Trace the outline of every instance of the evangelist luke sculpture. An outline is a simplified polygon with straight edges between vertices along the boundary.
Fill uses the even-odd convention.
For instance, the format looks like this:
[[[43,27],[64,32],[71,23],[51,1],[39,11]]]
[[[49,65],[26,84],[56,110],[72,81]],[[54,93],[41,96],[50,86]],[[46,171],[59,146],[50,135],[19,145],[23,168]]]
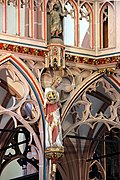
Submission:
[[[62,79],[62,78],[58,76],[54,78],[53,79],[50,87],[45,88],[45,95],[44,106],[46,121],[46,131],[45,135],[46,143],[46,148],[57,147],[62,147],[62,132],[60,118],[60,111],[61,105],[59,97],[59,93],[56,90],[57,87],[60,83]]]

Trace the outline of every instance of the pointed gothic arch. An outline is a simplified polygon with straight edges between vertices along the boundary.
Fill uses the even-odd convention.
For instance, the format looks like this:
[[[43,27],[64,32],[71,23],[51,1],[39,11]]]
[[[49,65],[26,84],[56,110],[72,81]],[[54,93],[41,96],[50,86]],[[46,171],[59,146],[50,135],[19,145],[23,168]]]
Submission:
[[[27,153],[27,149],[31,148],[35,150],[37,154],[37,160],[35,160],[37,164],[35,165],[31,160],[27,159],[29,163],[34,166],[39,170],[39,173],[44,179],[46,175],[45,171],[45,164],[44,149],[45,145],[44,138],[44,128],[45,130],[44,124],[45,118],[44,120],[43,103],[43,97],[42,90],[33,74],[32,73],[22,60],[15,56],[11,54],[7,54],[9,55],[2,56],[0,59],[0,67],[1,71],[5,68],[6,70],[10,68],[11,70],[10,66],[12,66],[13,70],[9,73],[13,73],[15,70],[14,76],[15,80],[18,84],[16,84],[16,90],[14,90],[14,83],[12,84],[11,80],[5,82],[3,78],[1,82],[4,83],[3,89],[8,83],[8,87],[6,87],[6,91],[9,91],[9,93],[12,97],[11,91],[13,94],[17,94],[12,98],[15,99],[18,95],[18,103],[17,100],[14,100],[12,107],[10,104],[7,108],[7,104],[3,103],[1,103],[0,110],[0,115],[1,121],[3,117],[4,119],[4,114],[9,117],[6,122],[6,125],[3,126],[3,132],[1,136],[3,140],[2,141],[2,146],[3,150],[1,154],[1,158],[5,157],[6,156],[7,157],[9,155],[5,155],[6,149],[6,145],[9,149],[9,145],[13,140],[13,148],[15,143],[17,145],[19,150],[19,142],[18,137],[19,133],[28,134],[27,137],[25,134],[26,140],[26,147],[24,152],[22,155],[20,150],[18,151],[15,147],[15,150],[16,154],[12,155],[10,155],[10,160],[9,158],[1,164],[1,170],[2,170],[13,160],[17,158],[23,158],[21,159],[27,158]],[[36,129],[34,125],[37,121],[38,123],[38,127],[37,127],[40,134],[40,139],[36,131]],[[23,95],[23,99],[21,101],[19,100],[21,95],[22,94]],[[20,84],[18,81],[19,78],[22,79]],[[20,91],[24,90],[26,91],[23,94]],[[31,122],[26,120],[30,118],[32,120]],[[20,72],[19,73],[18,77],[17,76],[17,72]],[[23,85],[23,89],[22,89],[20,85]],[[6,102],[7,103],[11,104],[10,103],[10,101]],[[5,137],[5,132],[7,132],[7,134]],[[22,80],[26,80],[23,83]],[[22,107],[24,109],[24,113],[22,109]],[[34,112],[32,112],[32,109],[34,109]],[[25,158],[23,154],[26,154]],[[5,74],[3,76],[5,79]],[[18,156],[17,152],[19,152]],[[32,97],[32,99],[29,98]],[[10,147],[12,147],[11,144]],[[17,77],[16,79],[15,76]]]
[[[74,175],[75,179],[86,179],[84,180],[92,179],[93,175],[97,178],[98,177],[105,179],[107,173],[108,173],[105,169],[105,165],[102,158],[107,158],[107,152],[109,156],[109,151],[105,151],[106,153],[104,157],[103,154],[98,155],[97,164],[91,167],[93,161],[95,164],[96,153],[94,158],[94,153],[101,152],[103,153],[103,143],[108,141],[103,139],[106,135],[111,133],[113,129],[117,128],[120,133],[120,128],[119,111],[119,101],[120,85],[118,81],[119,77],[116,74],[118,73],[117,69],[116,72],[112,74],[114,75],[108,76],[96,72],[90,75],[80,83],[66,104],[66,109],[63,110],[62,119],[63,117],[63,135],[64,145],[66,149],[66,153],[63,161],[61,165],[64,171],[67,171],[67,175],[71,180],[71,174]],[[67,166],[69,166],[69,172],[67,169]],[[79,166],[79,169],[76,173],[76,170]],[[106,142],[105,148],[107,148],[107,144]],[[92,104],[96,101],[95,105]],[[102,144],[101,146],[100,141]],[[94,111],[95,108],[95,113]],[[116,142],[117,143],[120,141]],[[72,163],[72,168],[71,166]],[[95,101],[94,100],[95,97]]]
[[[119,80],[113,76],[108,77],[103,74],[96,72],[94,73],[90,76],[88,77],[86,81],[82,84],[80,84],[80,86],[73,92],[75,93],[71,95],[73,96],[69,99],[68,100],[64,109],[63,108],[62,117],[62,121],[65,119],[70,107],[74,101],[77,97],[78,96],[91,84],[97,80],[102,77],[108,81],[115,89],[119,94],[120,92],[120,87]]]
[[[79,12],[81,9],[81,8],[85,6],[86,8],[87,6],[87,11],[88,11],[86,16],[84,13],[83,18],[85,15],[86,19],[88,15],[89,18],[88,23],[89,21],[89,26],[85,35],[83,41],[81,45],[82,46],[86,48],[85,45],[89,44],[89,48],[92,48],[93,50],[94,46],[94,12],[92,6],[86,1],[82,3],[81,3]],[[80,21],[82,17],[79,17]],[[80,27],[79,30],[80,31]],[[89,32],[88,30],[89,28]],[[78,33],[80,34],[80,32]],[[89,34],[89,38],[88,36]],[[84,26],[83,27],[84,29]],[[80,37],[79,38],[80,40]]]
[[[114,47],[115,45],[115,40],[114,42],[115,36],[115,20],[114,22],[115,18],[115,9],[114,4],[108,1],[106,2],[104,2],[101,6],[99,11],[100,27],[100,48],[107,48]]]
[[[74,32],[72,36],[73,36],[72,39],[72,45],[76,46],[78,46],[78,8],[76,2],[73,0],[69,0],[71,1],[66,0],[64,4],[64,9],[66,9],[67,14],[68,15],[64,17],[64,32],[66,28],[68,28],[68,32],[69,32],[69,28],[72,28],[70,32],[71,32],[71,35],[73,31]],[[71,7],[73,9],[68,10],[70,9],[67,10],[65,7],[66,4],[67,6],[67,2]],[[66,27],[65,21],[65,17],[67,22],[67,16],[69,16],[68,21],[67,23],[69,23],[67,24],[71,26]],[[68,45],[71,45],[68,41],[67,43],[67,39],[65,43]],[[71,20],[70,22],[70,18],[71,16]],[[72,21],[73,18],[73,23]],[[67,32],[66,33],[67,35]],[[64,35],[65,37],[65,34]]]

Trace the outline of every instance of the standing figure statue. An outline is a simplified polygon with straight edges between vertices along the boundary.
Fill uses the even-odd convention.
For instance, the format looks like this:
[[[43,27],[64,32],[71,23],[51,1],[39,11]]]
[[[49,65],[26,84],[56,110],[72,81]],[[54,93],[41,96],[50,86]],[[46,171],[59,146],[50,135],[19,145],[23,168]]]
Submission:
[[[60,6],[59,2],[56,2],[53,6],[53,8],[50,12],[50,25],[51,33],[51,37],[60,37],[60,35],[61,35],[63,31],[62,24],[62,19],[64,15],[62,15],[64,14],[60,12]]]
[[[46,137],[45,135],[46,143],[46,148],[51,147],[62,147],[62,132],[60,118],[60,111],[61,105],[59,97],[59,93],[56,90],[57,87],[60,83],[62,79],[62,78],[58,76],[54,78],[53,79],[51,86],[52,87],[49,87],[45,88],[45,95],[44,106],[45,110],[46,124]]]

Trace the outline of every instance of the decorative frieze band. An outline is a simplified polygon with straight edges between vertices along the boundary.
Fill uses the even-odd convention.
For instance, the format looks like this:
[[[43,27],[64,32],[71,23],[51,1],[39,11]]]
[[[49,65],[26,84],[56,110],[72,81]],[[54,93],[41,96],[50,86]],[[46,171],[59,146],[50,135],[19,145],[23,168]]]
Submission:
[[[117,67],[119,70],[120,66],[120,56],[115,56],[103,58],[99,58],[99,59],[84,57],[76,56],[68,54],[65,54],[65,62],[70,62],[86,64],[96,65],[100,66],[98,65],[103,65],[108,64],[117,63]],[[38,56],[46,57],[47,53],[48,55],[48,50],[42,50],[34,48],[21,46],[17,45],[8,44],[4,43],[0,43],[0,50],[4,50],[12,52],[15,52],[25,54],[34,55],[40,57]]]
[[[26,47],[17,45],[8,44],[4,43],[0,43],[0,48],[1,50],[5,50],[14,52],[26,54],[40,56],[44,57],[46,52],[42,50],[33,48]]]
[[[90,58],[86,57],[75,56],[67,54],[65,55],[65,59],[67,62],[82,63],[94,65],[99,65],[111,63],[115,63],[115,62],[119,64],[120,60],[120,56],[116,56],[103,58],[98,58],[100,59],[96,58],[98,59],[94,58]]]

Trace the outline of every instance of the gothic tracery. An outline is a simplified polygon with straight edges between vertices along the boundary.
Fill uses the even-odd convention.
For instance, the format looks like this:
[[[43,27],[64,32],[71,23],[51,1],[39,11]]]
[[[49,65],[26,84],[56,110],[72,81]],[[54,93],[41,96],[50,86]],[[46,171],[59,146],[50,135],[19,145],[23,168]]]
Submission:
[[[119,90],[120,72],[119,31],[119,22],[119,2],[111,1],[83,1],[75,0],[65,1],[53,0],[49,1],[33,0],[1,0],[0,3],[0,98],[0,121],[2,128],[0,126],[0,158],[1,162],[0,167],[0,171],[2,175],[12,162],[16,162],[21,174],[28,175],[33,173],[37,173],[37,178],[47,180],[47,179],[74,180],[109,180],[112,178],[120,179],[120,175],[119,171],[120,167],[119,159],[120,125],[120,97]],[[60,80],[58,84],[54,81],[58,76]],[[45,93],[49,88],[50,92]],[[45,124],[50,125],[48,128]],[[13,12],[10,17],[11,10]],[[45,104],[46,98],[48,102]]]

